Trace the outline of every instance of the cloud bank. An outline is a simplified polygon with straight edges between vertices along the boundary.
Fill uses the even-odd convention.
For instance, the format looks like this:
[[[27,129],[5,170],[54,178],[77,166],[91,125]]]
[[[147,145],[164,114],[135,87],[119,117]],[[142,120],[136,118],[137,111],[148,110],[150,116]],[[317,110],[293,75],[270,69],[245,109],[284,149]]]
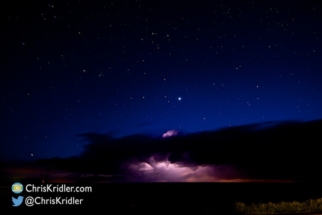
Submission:
[[[110,135],[94,133],[86,133],[81,135],[89,142],[80,156],[65,159],[59,158],[38,160],[36,164],[48,168],[57,168],[63,170],[83,173],[115,175],[121,176],[123,181],[159,182],[164,181],[175,182],[202,182],[225,181],[258,180],[321,180],[320,173],[322,169],[320,163],[320,145],[322,141],[322,120],[307,122],[292,122],[257,124],[227,128],[215,131],[173,136],[156,138],[143,135],[136,135],[119,138],[114,138]]]

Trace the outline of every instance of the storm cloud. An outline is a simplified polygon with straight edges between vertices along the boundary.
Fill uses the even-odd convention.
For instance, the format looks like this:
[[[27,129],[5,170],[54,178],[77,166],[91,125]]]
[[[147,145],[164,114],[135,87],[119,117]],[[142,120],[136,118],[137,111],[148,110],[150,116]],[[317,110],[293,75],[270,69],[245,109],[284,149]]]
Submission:
[[[109,134],[87,133],[79,135],[89,142],[85,147],[83,153],[77,157],[48,159],[39,160],[38,163],[43,165],[66,170],[98,174],[121,175],[132,181],[215,181],[251,179],[307,180],[305,179],[320,180],[319,173],[322,169],[319,164],[319,157],[320,153],[319,146],[322,141],[322,120],[307,122],[291,122],[256,124],[225,128],[220,130],[182,135],[165,138],[142,135],[134,135],[121,138],[114,138]]]

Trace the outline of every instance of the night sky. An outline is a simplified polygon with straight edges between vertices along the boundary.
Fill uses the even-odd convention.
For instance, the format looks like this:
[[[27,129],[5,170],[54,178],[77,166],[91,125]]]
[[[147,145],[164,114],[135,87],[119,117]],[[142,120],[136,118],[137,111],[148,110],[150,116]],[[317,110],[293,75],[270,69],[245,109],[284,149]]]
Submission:
[[[5,1],[1,7],[0,58],[1,103],[0,108],[1,119],[0,158],[6,160],[18,159],[28,161],[53,157],[66,158],[83,153],[88,141],[85,134],[108,135],[119,138],[131,135],[143,134],[152,138],[160,138],[165,133],[189,134],[257,123],[296,121],[303,122],[322,119],[322,8],[318,1],[123,1]]]

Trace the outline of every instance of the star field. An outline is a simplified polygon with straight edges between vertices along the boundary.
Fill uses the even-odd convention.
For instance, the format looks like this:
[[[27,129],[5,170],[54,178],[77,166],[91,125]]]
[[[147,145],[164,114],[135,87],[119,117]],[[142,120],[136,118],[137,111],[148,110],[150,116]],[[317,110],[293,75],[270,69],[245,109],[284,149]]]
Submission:
[[[284,2],[276,1],[156,1],[96,1],[91,3],[82,1],[39,1],[36,5],[26,1],[12,2],[7,1],[8,7],[1,12],[0,53],[1,104],[0,109],[2,131],[0,157],[8,159],[31,159],[72,156],[82,152],[85,141],[77,135],[89,132],[110,133],[117,137],[135,134],[146,134],[159,137],[168,130],[175,130],[189,133],[213,130],[225,127],[263,122],[295,120],[306,121],[322,118],[322,91],[321,40],[322,8],[317,1]]]

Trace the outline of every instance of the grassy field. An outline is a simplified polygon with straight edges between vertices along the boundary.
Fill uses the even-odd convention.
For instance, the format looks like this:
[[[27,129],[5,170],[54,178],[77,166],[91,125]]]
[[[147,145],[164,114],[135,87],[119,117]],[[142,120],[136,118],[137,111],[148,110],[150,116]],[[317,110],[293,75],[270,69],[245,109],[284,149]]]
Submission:
[[[240,214],[248,215],[273,214],[294,213],[320,212],[322,211],[322,198],[318,198],[320,199],[310,199],[303,202],[294,201],[292,202],[284,202],[274,203],[270,202],[266,203],[253,204],[247,205],[241,202],[236,202],[235,208],[237,213]]]

